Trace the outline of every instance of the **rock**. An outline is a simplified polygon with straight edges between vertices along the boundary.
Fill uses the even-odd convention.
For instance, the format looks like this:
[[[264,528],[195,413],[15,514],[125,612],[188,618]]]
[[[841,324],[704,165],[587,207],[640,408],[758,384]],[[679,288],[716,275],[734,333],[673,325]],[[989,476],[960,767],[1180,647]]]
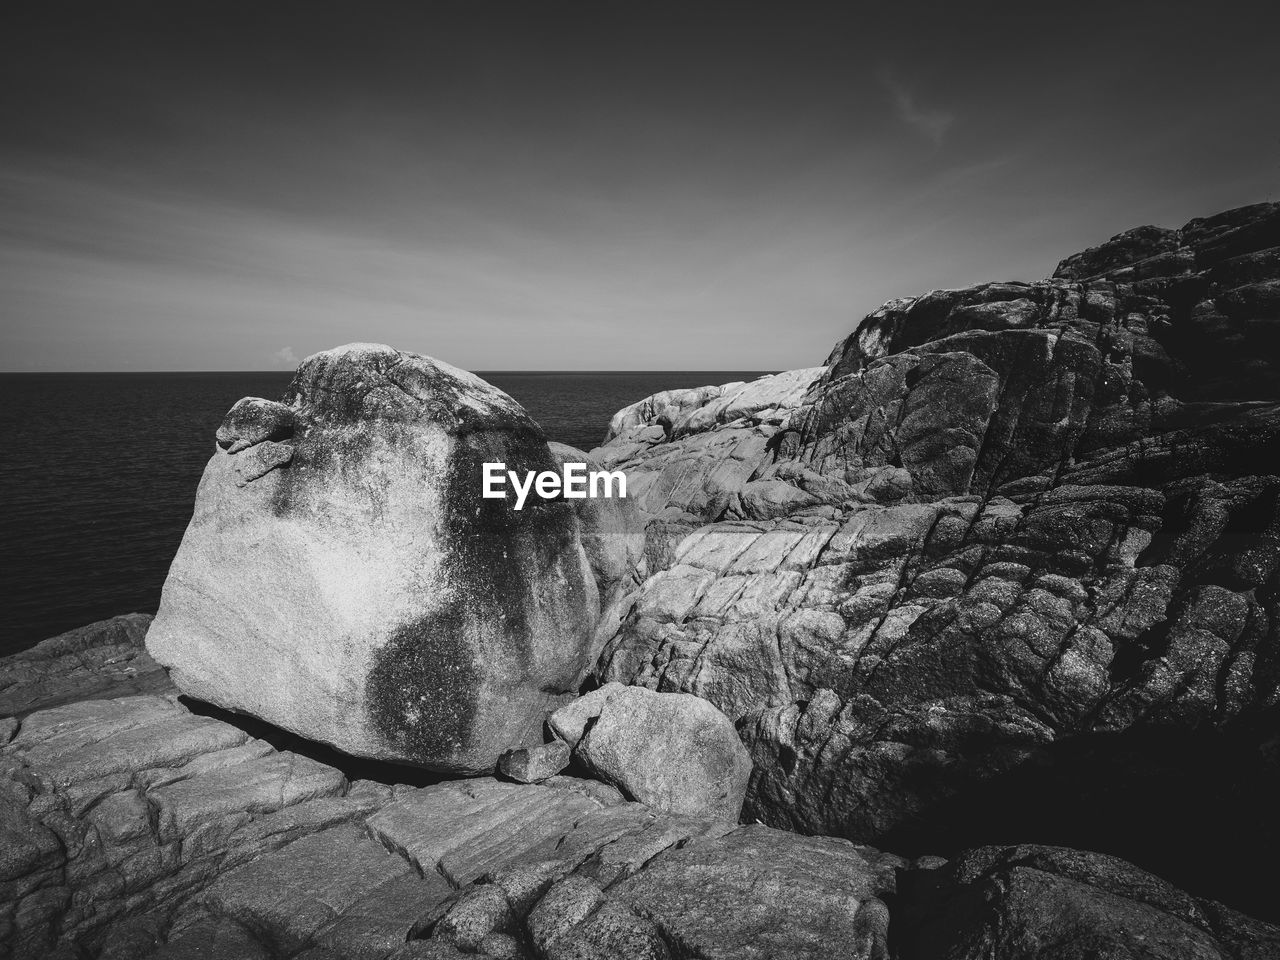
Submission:
[[[696,696],[657,694],[646,689],[610,683],[552,714],[549,724],[573,748],[576,755],[604,779],[653,809],[737,822],[752,765],[729,719],[710,703]]]
[[[601,808],[597,801],[569,790],[479,780],[443,783],[400,797],[369,819],[369,828],[387,848],[397,850],[421,871],[442,875],[459,885],[469,883],[507,860],[551,837],[562,837],[581,817]]]
[[[213,925],[197,899],[223,876],[238,876],[233,885],[246,899],[235,908],[245,915],[260,905],[294,895],[293,904],[263,920],[265,924],[301,924],[305,901],[318,933],[336,914],[314,907],[316,891],[323,885],[330,903],[338,906],[337,885],[370,880],[354,868],[359,859],[350,850],[321,866],[292,859],[309,849],[292,843],[344,824],[359,823],[388,799],[352,786],[341,772],[303,756],[279,752],[222,721],[194,715],[170,697],[142,696],[64,704],[25,716],[14,739],[0,749],[0,833],[4,833],[0,866],[0,953],[17,958],[46,956],[57,947],[100,950],[103,958],[140,956],[162,947],[164,956],[276,956],[272,948],[238,926]],[[374,841],[362,841],[396,876],[412,874],[420,910],[430,888],[404,861]],[[236,868],[279,853],[282,865],[250,895],[249,874],[236,874]],[[397,932],[403,940],[419,913]]]
[[[551,743],[507,752],[499,760],[498,768],[502,775],[522,783],[535,783],[547,780],[559,773],[569,764],[571,753],[570,748],[562,741],[556,740]]]
[[[887,912],[880,898],[894,892],[894,867],[901,862],[830,838],[802,838],[754,825],[742,827],[718,839],[687,845],[659,854],[644,870],[610,888],[608,896],[658,924],[678,955],[731,959],[748,957],[854,957],[864,960],[887,958]]]
[[[420,913],[429,906],[431,895],[442,901],[452,890],[436,875],[421,876],[400,857],[394,856],[362,829],[350,824],[341,824],[294,842],[221,876],[186,907],[188,912],[206,911],[215,916],[229,916],[258,929],[271,929],[278,952],[294,952],[318,939],[333,944],[348,934],[332,921],[357,907],[359,918],[375,917],[394,929],[387,941],[387,950],[404,941]],[[408,913],[395,914],[396,900],[386,894],[398,883],[407,884],[412,894]],[[345,917],[348,928],[354,918]]]
[[[294,411],[286,405],[258,398],[244,398],[232,406],[216,432],[215,438],[219,446],[233,453],[261,443],[287,440],[292,437],[296,426]]]
[[[618,497],[587,497],[573,500],[580,524],[580,538],[605,605],[627,586],[643,553],[644,534],[634,499]],[[602,465],[588,454],[565,444],[552,442],[549,448],[559,467],[567,463],[585,464],[588,472],[603,470]]]
[[[626,497],[584,497],[571,500],[579,520],[579,537],[594,576],[599,597],[600,615],[592,638],[589,659],[594,662],[604,644],[616,630],[625,612],[630,593],[635,588],[637,569],[645,551],[645,535],[637,501],[630,494]],[[604,469],[603,465],[582,451],[564,444],[550,443],[549,448],[559,467],[569,463],[585,464],[589,474]]]
[[[577,792],[574,779],[557,775],[544,787],[475,779],[418,787],[351,780],[327,763],[276,748],[217,718],[196,715],[173,697],[145,696],[72,703],[25,715],[0,758],[0,954],[19,960],[49,957],[293,960],[515,958],[785,957],[885,960],[890,937],[902,958],[966,955],[984,937],[995,960],[1042,955],[1047,943],[1074,957],[1145,948],[1144,957],[1272,957],[1280,930],[1173,886],[1115,858],[1062,848],[1028,846],[969,850],[948,861],[928,854],[909,861],[832,837],[804,837],[767,827],[673,814],[609,796],[602,802]],[[580,741],[590,738],[612,693],[579,710]]]
[[[464,892],[430,931],[431,941],[452,947],[487,943],[492,935],[527,939],[539,957],[666,958],[681,956],[742,957],[885,958],[888,912],[881,897],[890,897],[905,861],[831,838],[805,838],[758,826],[739,827],[657,813],[636,803],[587,815],[561,840],[535,847],[488,877],[489,883]]]
[[[165,693],[174,689],[166,673],[144,650],[144,639],[152,620],[149,614],[135,613],[115,617],[72,630],[0,661],[0,717],[17,716],[75,701],[102,697],[109,698],[136,694]]]
[[[929,960],[943,956],[960,960],[1030,960],[1048,956],[1070,960],[1103,957],[1141,957],[1153,960],[1198,960],[1212,958],[1262,958],[1280,955],[1280,929],[1251,919],[1214,902],[1197,899],[1117,858],[1053,847],[1026,845],[982,848],[966,852],[952,865],[910,878],[913,889],[905,895],[899,949],[902,960]]]
[[[1063,262],[1055,278],[1033,283],[993,283],[892,301],[870,314],[832,351],[826,368],[765,418],[697,414],[737,387],[709,391],[656,433],[634,404],[626,428],[592,455],[626,472],[648,520],[642,579],[595,669],[596,681],[701,696],[729,716],[754,760],[743,816],[779,827],[944,855],[1009,834],[1123,853],[1186,887],[1209,877],[1206,893],[1267,917],[1280,916],[1236,866],[1240,849],[1280,850],[1269,809],[1280,801],[1275,704],[1280,700],[1280,646],[1275,599],[1280,559],[1280,388],[1273,333],[1280,328],[1280,206],[1264,203],[1192,222],[1177,230],[1139,229]]]
[[[544,714],[567,699],[591,664],[602,601],[592,562],[610,603],[615,583],[626,575],[630,546],[625,517],[535,496],[518,512],[512,499],[481,499],[481,463],[504,462],[513,471],[556,469],[557,462],[538,427],[513,400],[476,377],[429,358],[359,343],[316,355],[302,363],[282,403],[246,398],[230,411],[199,489],[194,515],[166,582],[160,610],[147,636],[148,649],[186,694],[266,721],[355,755],[406,762],[433,769],[469,773],[490,772],[502,751],[539,743]]]

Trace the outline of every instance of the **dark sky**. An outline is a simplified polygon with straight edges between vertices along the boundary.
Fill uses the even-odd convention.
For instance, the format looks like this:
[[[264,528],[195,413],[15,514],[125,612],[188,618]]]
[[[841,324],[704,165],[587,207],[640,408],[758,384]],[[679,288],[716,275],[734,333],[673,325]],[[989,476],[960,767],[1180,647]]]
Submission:
[[[1280,196],[1280,34],[1264,3],[981,4],[623,3],[192,3],[9,4],[0,27],[0,368],[8,370],[264,369],[349,340],[383,341],[474,369],[776,369],[820,363],[832,343],[884,299],[987,280],[1043,278],[1063,256],[1139,223],[1178,225],[1195,215]]]

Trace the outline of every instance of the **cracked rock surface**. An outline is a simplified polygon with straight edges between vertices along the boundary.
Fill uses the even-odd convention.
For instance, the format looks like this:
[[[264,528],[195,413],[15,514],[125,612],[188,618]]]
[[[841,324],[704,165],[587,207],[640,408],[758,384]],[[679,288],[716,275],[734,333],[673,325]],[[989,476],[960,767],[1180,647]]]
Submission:
[[[1260,204],[1193,221],[1177,231],[1142,227],[1063,261],[1054,278],[1034,283],[995,283],[892,301],[866,317],[820,367],[714,388],[657,395],[620,412],[596,459],[626,471],[648,521],[641,585],[597,669],[598,679],[704,696],[734,720],[755,764],[743,815],[797,831],[837,835],[913,854],[953,851],[1001,836],[1104,848],[1199,890],[1276,918],[1276,905],[1233,866],[1243,848],[1280,853],[1274,806],[1280,799],[1280,474],[1280,204]]]
[[[496,957],[857,956],[853,944],[884,944],[885,926],[870,921],[904,861],[839,839],[799,837],[779,830],[662,813],[606,792],[576,789],[572,778],[556,777],[546,786],[473,779],[417,787],[351,780],[337,768],[296,753],[281,751],[222,720],[194,714],[172,696],[151,695],[71,703],[26,715],[0,755],[0,951],[10,957],[328,958],[455,955],[459,949]]]

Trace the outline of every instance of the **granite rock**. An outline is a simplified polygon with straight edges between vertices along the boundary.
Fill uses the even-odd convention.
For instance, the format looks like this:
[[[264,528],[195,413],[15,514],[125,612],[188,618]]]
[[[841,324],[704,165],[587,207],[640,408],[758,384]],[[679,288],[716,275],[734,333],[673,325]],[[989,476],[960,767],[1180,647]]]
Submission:
[[[617,786],[627,795],[657,810],[737,822],[751,769],[750,760],[729,719],[706,699],[683,694],[659,694],[644,688],[609,683],[551,714],[549,725],[573,750],[575,757],[604,780]]]
[[[1194,221],[1177,230],[1140,229],[1064,262],[1053,279],[1031,283],[993,283],[892,301],[870,314],[831,352],[825,370],[795,372],[806,388],[764,416],[697,413],[737,385],[686,397],[669,428],[653,420],[666,403],[634,404],[596,458],[626,470],[648,519],[641,585],[597,665],[596,680],[704,697],[733,720],[755,763],[743,816],[801,832],[839,835],[912,853],[952,852],[1019,829],[1019,836],[1126,853],[1188,887],[1211,877],[1208,893],[1268,916],[1280,915],[1233,864],[1241,848],[1280,849],[1270,810],[1280,799],[1276,706],[1280,699],[1280,474],[1280,386],[1272,333],[1280,327],[1280,205],[1261,204]]]
[[[1006,847],[984,847],[966,852],[944,867],[911,873],[902,885],[905,896],[899,952],[901,960],[987,960],[1027,960],[1050,957],[1060,960],[1088,960],[1099,957],[1139,957],[1151,960],[1259,960],[1280,955],[1280,931],[1212,901],[1197,898],[1117,858],[1056,847],[1025,845]]]
[[[28,713],[79,700],[140,694],[172,692],[173,687],[166,673],[145,650],[144,639],[153,618],[149,614],[133,613],[87,625],[46,640],[29,649],[0,660],[0,717],[20,717]]]
[[[172,566],[146,645],[183,692],[358,755],[465,773],[491,772],[502,751],[539,742],[544,714],[572,695],[595,656],[603,587],[607,606],[627,571],[626,517],[576,511],[569,501],[533,497],[517,512],[514,499],[482,499],[481,464],[502,461],[509,470],[555,470],[558,464],[540,429],[516,402],[477,377],[426,357],[357,343],[310,357],[301,364],[282,402],[244,399],[228,413],[197,495],[194,515]]]

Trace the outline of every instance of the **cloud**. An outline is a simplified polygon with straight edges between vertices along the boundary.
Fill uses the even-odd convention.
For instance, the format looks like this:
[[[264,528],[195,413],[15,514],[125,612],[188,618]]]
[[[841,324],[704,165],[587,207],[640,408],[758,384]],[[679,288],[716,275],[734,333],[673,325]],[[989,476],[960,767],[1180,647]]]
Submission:
[[[288,367],[295,367],[299,364],[300,359],[295,353],[291,346],[286,346],[272,354],[272,360],[276,363]]]
[[[887,72],[881,72],[880,81],[889,93],[894,110],[900,121],[936,146],[940,145],[956,120],[955,115],[946,111],[925,109],[918,105],[912,92],[894,76]]]

